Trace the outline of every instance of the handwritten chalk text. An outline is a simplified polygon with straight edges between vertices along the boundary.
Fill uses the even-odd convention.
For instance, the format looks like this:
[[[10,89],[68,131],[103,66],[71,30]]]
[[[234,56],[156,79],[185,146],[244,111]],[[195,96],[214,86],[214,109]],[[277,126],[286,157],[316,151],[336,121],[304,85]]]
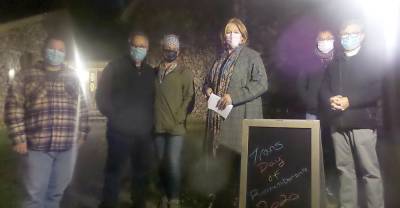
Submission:
[[[256,162],[264,161],[266,158],[267,157],[271,155],[272,153],[281,151],[284,147],[284,145],[280,142],[276,142],[276,143],[270,146],[261,148],[259,147],[255,148],[253,152],[249,155],[249,160],[253,160],[254,164],[258,163]]]
[[[299,194],[292,193],[288,193],[290,194],[281,194],[278,200],[270,204],[266,201],[265,200],[261,201],[256,204],[256,208],[277,208],[284,207],[286,203],[293,201],[299,200],[300,196]]]
[[[281,180],[274,185],[270,186],[268,186],[262,190],[256,189],[251,190],[249,194],[252,201],[258,197],[263,196],[279,188],[289,184],[300,178],[306,174],[307,172],[308,174],[308,169],[306,168],[302,168],[302,169],[298,171],[294,174],[289,177],[282,178]]]

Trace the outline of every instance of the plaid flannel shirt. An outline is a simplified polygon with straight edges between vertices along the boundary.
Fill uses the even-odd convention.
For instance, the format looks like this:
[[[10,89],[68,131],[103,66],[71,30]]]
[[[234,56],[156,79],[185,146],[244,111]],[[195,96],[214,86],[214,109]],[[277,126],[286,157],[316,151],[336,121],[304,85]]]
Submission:
[[[5,103],[5,122],[8,128],[9,137],[15,145],[16,144],[27,142],[29,149],[38,151],[55,152],[65,151],[71,148],[74,143],[77,139],[86,139],[89,130],[88,119],[88,112],[85,101],[80,89],[79,81],[74,71],[66,68],[56,72],[46,71],[42,65],[37,65],[32,69],[23,71],[17,74],[8,90]]]

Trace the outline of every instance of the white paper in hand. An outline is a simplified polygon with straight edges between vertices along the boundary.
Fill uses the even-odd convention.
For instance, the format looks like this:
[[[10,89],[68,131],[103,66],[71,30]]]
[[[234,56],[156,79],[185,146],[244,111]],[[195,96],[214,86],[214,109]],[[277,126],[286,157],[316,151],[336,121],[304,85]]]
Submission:
[[[226,119],[230,113],[233,107],[233,105],[227,105],[225,109],[223,110],[219,110],[217,107],[217,102],[222,98],[212,93],[209,98],[208,101],[208,109],[215,111],[217,113]]]

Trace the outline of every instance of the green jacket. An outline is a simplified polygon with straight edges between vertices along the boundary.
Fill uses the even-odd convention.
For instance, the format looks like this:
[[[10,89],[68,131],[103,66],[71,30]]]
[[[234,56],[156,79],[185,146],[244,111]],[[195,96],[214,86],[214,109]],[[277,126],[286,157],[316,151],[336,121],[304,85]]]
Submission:
[[[193,75],[191,71],[181,68],[179,64],[176,68],[166,76],[161,83],[158,75],[155,81],[155,133],[168,133],[174,135],[184,135],[186,132],[185,124],[189,106],[190,105],[194,95],[193,79]]]

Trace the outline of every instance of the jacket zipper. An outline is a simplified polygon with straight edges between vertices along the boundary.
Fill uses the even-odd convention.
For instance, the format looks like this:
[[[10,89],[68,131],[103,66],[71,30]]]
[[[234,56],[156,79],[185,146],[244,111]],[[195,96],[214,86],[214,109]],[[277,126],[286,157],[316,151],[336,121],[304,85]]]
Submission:
[[[342,67],[343,63],[341,62],[340,61],[339,70],[339,95],[343,96],[343,90],[344,92],[343,85],[343,74],[342,69],[343,71],[343,65]],[[339,123],[340,127],[343,127],[343,120],[342,116],[339,116]]]

